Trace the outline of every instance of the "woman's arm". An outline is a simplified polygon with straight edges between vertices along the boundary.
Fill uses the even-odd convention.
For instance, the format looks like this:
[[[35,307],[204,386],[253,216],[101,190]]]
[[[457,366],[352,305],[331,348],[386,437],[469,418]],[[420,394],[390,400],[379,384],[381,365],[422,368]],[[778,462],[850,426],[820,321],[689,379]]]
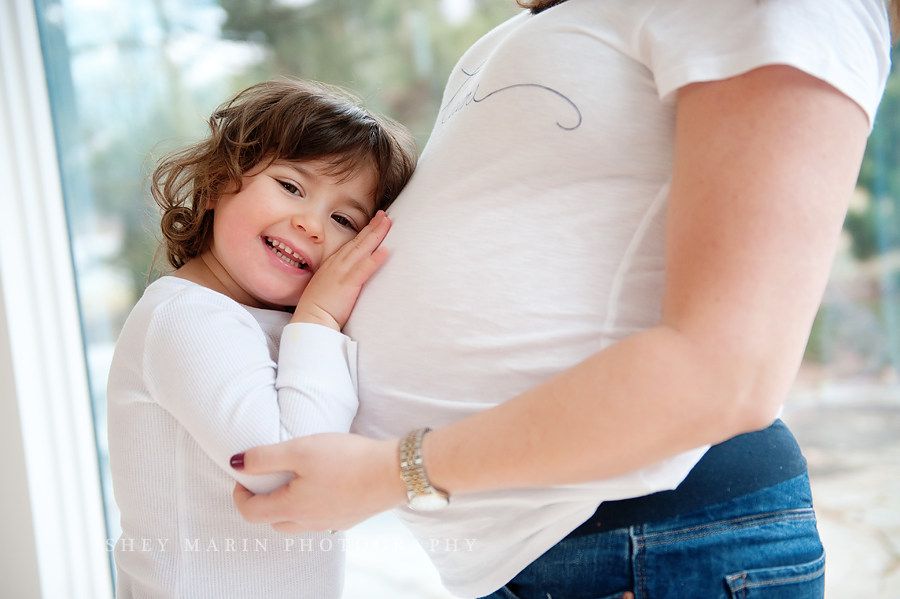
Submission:
[[[625,339],[514,399],[425,436],[423,451],[430,482],[451,494],[524,486],[541,486],[601,479],[633,471],[680,452],[764,427],[775,418],[799,366],[810,328],[826,282],[849,198],[855,183],[868,132],[868,122],[862,109],[830,85],[790,67],[771,65],[728,80],[688,85],[679,92],[674,167],[666,229],[666,281],[661,324]],[[328,435],[246,452],[245,467],[252,472],[288,467],[303,477],[267,497],[251,497],[238,488],[234,499],[250,522],[295,522],[303,530],[344,527],[405,501],[405,489],[398,476],[397,443]],[[339,485],[323,477],[340,472]],[[326,473],[319,467],[327,454],[330,465]]]

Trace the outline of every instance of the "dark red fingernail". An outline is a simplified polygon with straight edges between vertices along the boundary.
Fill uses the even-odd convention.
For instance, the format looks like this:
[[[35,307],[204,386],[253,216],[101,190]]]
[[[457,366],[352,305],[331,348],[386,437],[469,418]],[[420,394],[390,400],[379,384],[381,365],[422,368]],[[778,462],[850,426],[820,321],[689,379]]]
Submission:
[[[230,464],[232,468],[239,471],[243,470],[244,466],[244,453],[240,453],[232,456],[230,460]]]

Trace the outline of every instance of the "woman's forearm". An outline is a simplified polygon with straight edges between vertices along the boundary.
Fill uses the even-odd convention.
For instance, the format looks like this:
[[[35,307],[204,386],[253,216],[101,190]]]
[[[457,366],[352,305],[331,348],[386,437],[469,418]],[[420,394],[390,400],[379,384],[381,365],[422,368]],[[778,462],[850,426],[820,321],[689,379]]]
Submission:
[[[453,494],[512,487],[531,487],[606,479],[634,471],[681,452],[766,426],[774,419],[797,361],[782,374],[780,384],[769,384],[768,397],[756,396],[751,372],[737,373],[726,364],[729,359],[703,352],[672,327],[658,326],[630,337],[506,403],[426,435],[422,450],[432,484]]]

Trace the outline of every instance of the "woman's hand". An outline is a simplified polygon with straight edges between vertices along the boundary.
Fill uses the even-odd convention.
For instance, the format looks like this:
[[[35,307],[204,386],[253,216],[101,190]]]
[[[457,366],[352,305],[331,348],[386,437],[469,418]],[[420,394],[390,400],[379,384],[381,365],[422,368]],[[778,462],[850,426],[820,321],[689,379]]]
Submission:
[[[378,247],[389,231],[391,222],[383,211],[378,211],[366,227],[351,241],[347,243],[325,261],[311,279],[303,293],[291,320],[292,323],[300,322],[320,324],[340,331],[349,317],[363,285],[384,261],[387,256],[387,249]]]
[[[281,471],[292,471],[296,476],[291,482],[268,495],[255,495],[238,483],[232,496],[235,504],[247,522],[271,524],[276,531],[290,533],[330,530],[345,530],[376,514],[404,504],[406,500],[406,489],[399,473],[398,440],[374,440],[354,434],[327,433],[298,438],[277,444],[250,449],[232,459],[232,465],[243,473],[256,475]]]

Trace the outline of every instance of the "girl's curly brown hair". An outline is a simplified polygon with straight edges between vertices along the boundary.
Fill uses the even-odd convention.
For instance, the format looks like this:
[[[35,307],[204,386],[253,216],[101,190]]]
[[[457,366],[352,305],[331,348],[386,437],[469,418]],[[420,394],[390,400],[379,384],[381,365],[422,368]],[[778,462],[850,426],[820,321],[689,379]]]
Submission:
[[[376,181],[376,210],[387,208],[403,188],[414,170],[417,160],[416,142],[405,128],[391,119],[373,114],[362,108],[360,100],[349,91],[308,81],[280,80],[256,84],[244,90],[215,110],[208,122],[210,133],[205,139],[165,155],[150,177],[150,191],[161,212],[162,241],[159,252],[164,250],[168,264],[177,269],[202,252],[212,227],[213,211],[208,209],[210,199],[241,190],[242,175],[262,162],[325,159],[333,166],[329,174],[350,176],[360,167],[372,167]]]

